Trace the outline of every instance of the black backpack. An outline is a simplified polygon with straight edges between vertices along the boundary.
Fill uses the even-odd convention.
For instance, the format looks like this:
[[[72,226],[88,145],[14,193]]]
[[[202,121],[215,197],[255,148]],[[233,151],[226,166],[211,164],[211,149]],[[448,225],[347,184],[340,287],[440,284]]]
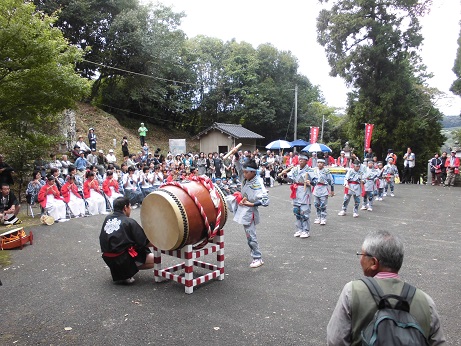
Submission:
[[[400,295],[390,294],[385,295],[382,289],[374,278],[368,278],[360,279],[366,284],[378,307],[373,319],[361,333],[362,339],[362,345],[370,346],[373,345],[404,345],[408,346],[415,345],[429,345],[423,331],[423,330],[414,316],[410,314],[410,305],[416,291],[415,287],[405,282]],[[395,306],[390,305],[389,298],[397,300]]]

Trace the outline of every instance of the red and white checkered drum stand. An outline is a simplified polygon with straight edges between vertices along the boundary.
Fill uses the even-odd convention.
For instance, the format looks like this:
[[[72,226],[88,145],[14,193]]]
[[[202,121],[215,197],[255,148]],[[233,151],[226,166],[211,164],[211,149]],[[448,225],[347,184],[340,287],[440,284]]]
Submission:
[[[143,202],[141,210],[141,222],[147,237],[154,246],[154,277],[156,282],[160,282],[164,278],[172,280],[184,285],[186,294],[192,293],[195,286],[213,279],[224,280],[224,232],[223,227],[227,219],[228,212],[223,193],[206,177],[196,177],[189,181],[166,183],[146,197]],[[161,254],[183,259],[182,263],[165,268],[161,267]],[[198,260],[198,258],[215,253],[217,254],[217,264],[208,263]],[[210,270],[212,272],[194,278],[194,266]],[[174,273],[181,270],[185,270],[183,275]]]

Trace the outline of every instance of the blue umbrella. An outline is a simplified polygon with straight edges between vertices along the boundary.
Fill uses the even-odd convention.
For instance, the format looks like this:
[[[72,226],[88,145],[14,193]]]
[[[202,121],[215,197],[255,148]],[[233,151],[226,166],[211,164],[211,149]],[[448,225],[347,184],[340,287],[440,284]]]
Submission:
[[[302,147],[309,145],[310,143],[306,141],[301,139],[297,139],[297,140],[290,142],[290,145],[293,147],[300,146],[304,146]]]
[[[291,148],[291,146],[289,142],[284,140],[277,140],[268,144],[265,148],[271,150],[278,150],[287,148]]]
[[[302,151],[315,152],[332,152],[332,150],[327,146],[323,144],[319,143],[312,143],[314,144],[310,144],[303,148]]]

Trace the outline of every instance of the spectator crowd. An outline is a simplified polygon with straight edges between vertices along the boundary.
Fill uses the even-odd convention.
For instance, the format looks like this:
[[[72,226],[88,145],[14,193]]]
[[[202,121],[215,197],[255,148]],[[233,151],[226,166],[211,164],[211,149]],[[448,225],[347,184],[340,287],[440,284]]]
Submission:
[[[243,165],[251,160],[256,162],[259,174],[266,187],[273,187],[276,182],[292,184],[287,177],[286,169],[300,164],[298,152],[288,152],[267,150],[266,152],[252,151],[239,151],[229,157],[224,158],[224,153],[201,153],[161,154],[161,148],[152,151],[145,140],[145,128],[140,128],[141,151],[130,153],[128,140],[126,136],[121,139],[122,159],[117,158],[112,148],[105,152],[97,147],[98,140],[93,128],[89,128],[87,141],[80,135],[69,155],[65,154],[58,158],[56,154],[51,154],[48,160],[37,158],[34,163],[34,170],[25,192],[28,205],[40,204],[43,212],[52,216],[57,221],[63,221],[71,218],[106,213],[111,210],[113,200],[120,196],[127,196],[134,209],[142,203],[144,197],[167,182],[189,180],[194,176],[207,175],[227,195],[240,190],[243,179]],[[395,165],[397,158],[391,149],[381,163],[369,148],[365,154],[363,159],[371,163],[370,167],[382,173],[375,178],[383,181],[380,188],[376,188],[377,199],[382,198],[390,187],[390,193],[394,194],[394,183],[399,174]],[[430,168],[432,175],[432,185],[440,184],[453,186],[455,177],[459,172],[459,159],[454,151],[449,157],[445,151],[440,158],[437,153],[430,161]],[[359,158],[353,153],[347,157],[345,152],[341,150],[340,157],[334,158],[328,153],[310,153],[306,166],[316,169],[319,160],[325,160],[325,166],[352,169]],[[0,207],[3,223],[19,223],[17,217],[20,207],[15,195],[5,187]],[[416,157],[409,147],[403,158],[405,164],[401,183],[412,183]],[[11,174],[13,170],[0,156],[0,175],[2,188],[13,183]]]

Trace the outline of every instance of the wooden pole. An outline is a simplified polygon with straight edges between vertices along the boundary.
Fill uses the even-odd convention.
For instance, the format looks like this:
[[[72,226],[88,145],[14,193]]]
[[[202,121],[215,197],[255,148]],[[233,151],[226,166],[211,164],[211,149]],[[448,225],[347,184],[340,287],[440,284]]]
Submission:
[[[228,158],[230,156],[234,154],[236,153],[234,152],[238,152],[237,151],[242,145],[242,143],[240,143],[238,144],[225,155],[223,156],[223,160]]]

